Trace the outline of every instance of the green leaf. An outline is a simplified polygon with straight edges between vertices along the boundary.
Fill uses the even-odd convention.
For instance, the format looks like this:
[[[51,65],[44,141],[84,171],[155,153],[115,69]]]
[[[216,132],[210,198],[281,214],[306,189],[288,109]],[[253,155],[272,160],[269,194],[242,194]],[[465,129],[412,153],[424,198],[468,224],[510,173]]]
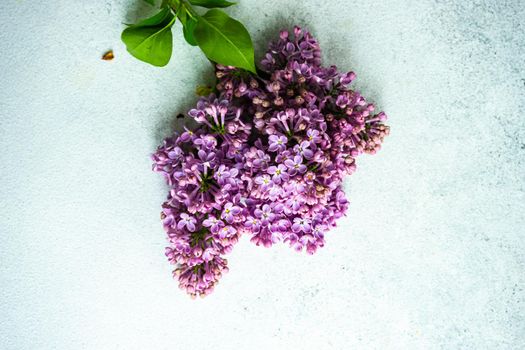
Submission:
[[[156,66],[165,66],[170,60],[172,52],[172,35],[171,28],[175,21],[175,17],[169,8],[165,8],[152,17],[130,26],[124,30],[121,37],[127,48],[128,52],[138,59]]]
[[[153,6],[154,4],[155,6],[155,0],[144,0],[144,1]]]
[[[223,8],[235,5],[235,3],[224,0],[188,0],[189,3],[193,5],[208,8]]]
[[[180,21],[183,26],[187,25],[186,24],[187,18],[189,17],[187,8],[186,8],[183,3],[178,10],[176,14]]]
[[[183,28],[183,34],[185,39],[189,44],[193,46],[197,46],[197,42],[194,37],[193,32],[195,27],[197,23],[197,18],[190,13],[191,9],[192,8],[188,9],[189,5],[183,3],[177,12],[177,16],[182,24]]]
[[[165,8],[161,10],[156,14],[149,18],[143,20],[135,24],[129,25],[130,28],[135,27],[144,27],[157,26],[165,22],[169,22],[173,18],[173,14],[169,8]]]
[[[254,51],[252,42],[249,34],[245,27],[239,22],[231,18],[221,10],[213,9],[198,19],[194,32],[195,39],[202,50],[210,60],[214,61],[221,64],[235,66],[256,73],[254,61]]]
[[[193,46],[197,46],[198,44],[195,38],[194,33],[195,28],[197,24],[197,20],[196,20],[192,18],[188,18],[185,25],[183,27],[183,33],[184,37],[188,44],[192,45]]]

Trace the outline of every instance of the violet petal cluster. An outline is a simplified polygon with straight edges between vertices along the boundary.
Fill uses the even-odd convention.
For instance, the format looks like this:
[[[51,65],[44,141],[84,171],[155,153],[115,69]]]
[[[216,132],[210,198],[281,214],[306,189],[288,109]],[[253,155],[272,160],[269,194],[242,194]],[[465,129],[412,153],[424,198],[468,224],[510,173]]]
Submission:
[[[248,234],[254,244],[269,247],[278,242],[286,242],[294,249],[312,254],[325,243],[325,235],[346,212],[348,205],[343,189],[344,176],[355,172],[357,155],[377,152],[390,129],[382,123],[387,119],[383,112],[375,113],[375,107],[356,91],[347,87],[355,78],[354,72],[340,73],[335,66],[322,67],[318,42],[308,33],[296,27],[292,33],[281,31],[279,40],[271,44],[261,63],[265,77],[257,76],[235,68],[217,65],[217,80],[216,93],[202,99],[187,114],[198,123],[198,127],[166,139],[153,156],[154,170],[163,174],[170,189],[161,217],[170,242],[166,254],[170,262],[177,266],[174,272],[181,288],[193,296],[204,296],[212,292],[222,274],[228,271],[226,256],[242,234]]]

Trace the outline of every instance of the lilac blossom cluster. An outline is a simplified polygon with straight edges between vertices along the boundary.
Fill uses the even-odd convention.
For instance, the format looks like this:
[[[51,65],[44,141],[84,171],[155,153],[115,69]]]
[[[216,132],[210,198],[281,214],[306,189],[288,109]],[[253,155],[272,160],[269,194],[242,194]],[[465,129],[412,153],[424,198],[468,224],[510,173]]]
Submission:
[[[217,92],[201,99],[188,114],[198,123],[197,127],[166,139],[153,156],[154,170],[163,174],[170,188],[168,199],[163,205],[162,218],[169,242],[166,254],[170,262],[177,266],[173,274],[178,277],[180,287],[193,296],[204,296],[212,292],[222,274],[228,271],[227,261],[224,257],[243,234],[249,235],[253,243],[267,247],[283,240],[296,250],[311,254],[324,245],[326,232],[344,215],[349,204],[342,189],[344,176],[356,170],[355,159],[359,154],[377,152],[390,129],[382,123],[387,119],[383,112],[374,113],[375,107],[356,91],[347,87],[355,78],[354,72],[340,73],[334,66],[322,67],[318,42],[309,34],[296,26],[292,34],[282,31],[278,41],[271,44],[261,64],[263,72],[257,76],[232,67],[216,66]]]

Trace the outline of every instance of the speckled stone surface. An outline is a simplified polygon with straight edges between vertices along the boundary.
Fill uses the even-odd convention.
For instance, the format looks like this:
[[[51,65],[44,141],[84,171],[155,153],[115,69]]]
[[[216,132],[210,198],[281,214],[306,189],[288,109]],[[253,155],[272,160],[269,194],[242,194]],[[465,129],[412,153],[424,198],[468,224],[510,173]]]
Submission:
[[[0,192],[0,349],[26,349],[520,349],[525,349],[525,7],[523,0],[461,1],[442,0],[402,1],[323,1],[243,0],[229,12],[248,26],[260,57],[268,39],[275,37],[280,28],[298,24],[310,29],[322,44],[324,62],[357,73],[356,87],[389,114],[392,132],[378,156],[359,158],[358,171],[345,183],[351,202],[349,214],[327,237],[327,245],[314,256],[299,255],[284,245],[268,250],[250,244],[246,236],[229,257],[231,270],[210,298],[192,301],[178,289],[163,253],[165,241],[158,215],[166,190],[161,178],[150,171],[149,155],[175,125],[175,116],[195,102],[194,87],[210,79],[211,68],[197,48],[187,46],[177,35],[172,62],[160,70],[129,57],[119,39],[122,27],[150,9],[139,1],[54,1],[1,0],[0,5]],[[114,49],[116,58],[109,63],[99,58],[107,49]]]

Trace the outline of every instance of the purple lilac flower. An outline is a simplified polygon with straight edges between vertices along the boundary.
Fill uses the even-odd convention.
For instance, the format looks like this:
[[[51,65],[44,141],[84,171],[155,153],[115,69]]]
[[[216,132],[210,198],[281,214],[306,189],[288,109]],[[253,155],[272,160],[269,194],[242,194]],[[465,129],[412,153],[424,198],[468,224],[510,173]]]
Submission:
[[[252,216],[248,216],[245,223],[245,227],[250,231],[254,233],[256,233],[259,231],[261,224],[261,223],[260,219]]]
[[[217,144],[217,140],[214,136],[210,135],[202,135],[198,137],[193,141],[195,145],[201,146],[205,149],[214,150]]]
[[[275,184],[279,184],[283,181],[287,181],[288,179],[287,167],[282,164],[280,164],[276,166],[270,166],[267,170],[268,174],[272,175],[272,179]]]
[[[310,143],[310,145],[314,145],[321,142],[320,132],[318,130],[314,129],[309,129],[306,134],[307,138],[307,139]]]
[[[216,256],[211,260],[192,267],[184,264],[174,270],[174,277],[177,277],[179,281],[179,287],[184,290],[194,298],[197,296],[203,297],[210,294],[213,290],[218,281],[224,273],[228,272],[227,260],[217,256]]]
[[[206,262],[212,261],[211,260],[215,257],[217,252],[212,248],[207,248],[203,251],[202,255],[202,259]]]
[[[313,158],[313,152],[310,148],[310,142],[308,141],[304,141],[294,147],[294,151],[298,154],[299,154],[308,160]]]
[[[229,169],[223,164],[221,164],[214,174],[214,177],[217,181],[219,185],[225,185],[226,183],[230,183],[231,180],[238,175],[238,170],[235,168]]]
[[[180,216],[181,220],[178,222],[177,227],[179,229],[183,229],[185,226],[190,232],[194,232],[196,228],[195,225],[197,221],[196,220],[196,219],[189,215],[185,213],[181,213]]]
[[[266,225],[270,223],[275,219],[275,215],[272,211],[272,209],[269,204],[264,204],[261,209],[259,208],[255,209],[254,213],[257,218],[261,220],[261,224]]]
[[[221,220],[220,220],[213,216],[212,216],[202,222],[204,227],[209,227],[209,228],[212,233],[217,233],[223,226],[224,228],[224,222]]]
[[[335,66],[322,67],[319,43],[307,32],[296,26],[292,32],[282,31],[277,40],[271,44],[261,63],[269,78],[256,77],[232,67],[216,65],[217,93],[201,98],[187,114],[199,124],[195,129],[184,128],[183,132],[166,139],[152,156],[155,171],[161,173],[169,187],[168,197],[163,206],[161,217],[169,244],[165,253],[170,263],[176,265],[174,272],[180,287],[193,297],[210,295],[223,273],[228,271],[225,255],[230,253],[242,234],[250,235],[253,243],[267,248],[283,240],[295,250],[312,254],[325,245],[325,235],[347,211],[348,201],[343,191],[343,178],[356,170],[356,158],[363,153],[374,154],[380,149],[390,129],[384,123],[387,117],[383,112],[375,113],[375,106],[348,85],[357,77],[353,72],[340,73]]]
[[[261,189],[262,190],[264,191],[270,188],[271,187],[273,182],[272,182],[271,178],[267,175],[262,175],[256,178],[255,179],[255,183],[259,185]]]
[[[286,147],[288,140],[286,136],[280,135],[282,136],[274,135],[270,135],[269,138],[269,145],[268,150],[271,152],[280,152],[286,149]]]
[[[234,227],[230,226],[224,226],[226,227],[222,227],[218,232],[218,237],[221,239],[233,237],[237,232],[237,231]]]
[[[292,229],[293,232],[297,232],[301,231],[306,233],[311,231],[311,220],[307,218],[300,217],[296,217],[293,222]]]
[[[286,159],[284,163],[289,170],[288,171],[291,176],[293,176],[298,173],[302,173],[306,172],[307,168],[302,162],[303,162],[303,160],[302,156],[298,155],[297,155],[292,159]]]
[[[237,206],[236,206],[232,203],[227,203],[224,207],[221,217],[231,224],[235,219],[235,218],[241,211],[241,209]]]

